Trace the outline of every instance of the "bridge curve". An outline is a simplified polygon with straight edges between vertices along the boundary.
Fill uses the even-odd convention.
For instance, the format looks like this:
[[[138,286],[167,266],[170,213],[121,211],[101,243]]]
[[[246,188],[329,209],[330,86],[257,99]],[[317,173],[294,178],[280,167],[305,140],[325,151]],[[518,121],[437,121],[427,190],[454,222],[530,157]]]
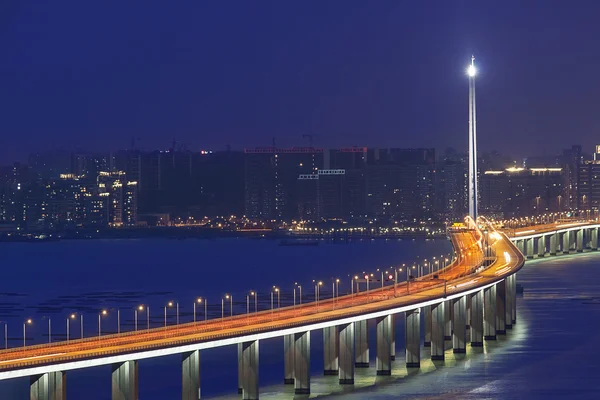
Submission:
[[[391,374],[391,361],[395,355],[393,317],[401,312],[406,314],[406,364],[417,368],[420,364],[421,310],[424,314],[425,346],[432,346],[431,359],[444,359],[445,341],[451,339],[454,352],[464,352],[467,344],[467,324],[470,330],[471,346],[481,346],[484,339],[492,340],[516,322],[516,291],[515,274],[524,264],[523,254],[515,247],[504,233],[496,232],[492,226],[486,239],[478,229],[458,229],[449,233],[456,255],[454,261],[443,270],[403,283],[321,301],[285,308],[148,330],[0,351],[0,380],[30,376],[32,394],[44,399],[41,393],[64,393],[64,371],[103,365],[113,365],[113,399],[137,399],[137,360],[182,353],[184,398],[199,398],[200,383],[199,370],[200,350],[229,345],[238,345],[239,388],[245,399],[258,398],[258,344],[260,340],[283,336],[285,347],[286,383],[294,383],[296,393],[310,393],[310,331],[323,328],[325,343],[325,373],[336,373],[341,384],[354,383],[354,367],[369,365],[367,321],[375,319],[377,327],[377,373],[383,375]]]

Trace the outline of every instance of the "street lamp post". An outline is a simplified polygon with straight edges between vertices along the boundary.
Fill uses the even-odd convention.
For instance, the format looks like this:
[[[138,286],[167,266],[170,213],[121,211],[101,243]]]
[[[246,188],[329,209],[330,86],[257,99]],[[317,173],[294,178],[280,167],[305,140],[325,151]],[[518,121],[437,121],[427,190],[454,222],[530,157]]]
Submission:
[[[101,334],[101,317],[107,315],[107,311],[106,310],[102,310],[101,313],[98,314],[98,335],[100,338]]]
[[[27,319],[23,324],[23,347],[27,346],[26,345],[26,325],[30,325],[32,324],[32,320],[31,319]]]
[[[49,318],[48,321],[48,343],[51,343],[51,318]]]

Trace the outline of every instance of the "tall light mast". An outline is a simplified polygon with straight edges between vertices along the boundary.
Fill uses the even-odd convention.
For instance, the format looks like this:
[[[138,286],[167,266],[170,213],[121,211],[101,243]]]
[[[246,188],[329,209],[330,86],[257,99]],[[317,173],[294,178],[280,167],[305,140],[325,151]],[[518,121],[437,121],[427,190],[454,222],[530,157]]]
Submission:
[[[478,178],[477,159],[476,121],[476,106],[475,83],[476,69],[474,65],[475,56],[472,56],[470,65],[467,70],[467,74],[469,78],[469,175],[468,180],[469,210],[469,214],[476,222],[478,213],[478,187],[477,182]]]

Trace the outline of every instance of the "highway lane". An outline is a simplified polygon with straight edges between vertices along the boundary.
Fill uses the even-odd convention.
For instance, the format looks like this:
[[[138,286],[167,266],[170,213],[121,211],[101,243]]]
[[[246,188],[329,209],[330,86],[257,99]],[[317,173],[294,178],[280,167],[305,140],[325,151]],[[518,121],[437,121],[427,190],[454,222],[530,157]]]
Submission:
[[[448,294],[463,291],[498,279],[511,272],[511,268],[506,269],[507,265],[518,266],[520,253],[504,240],[498,240],[492,245],[501,256],[498,261],[482,273],[473,274],[474,269],[482,262],[483,256],[479,243],[473,232],[458,232],[451,235],[454,247],[462,254],[455,262],[439,273],[437,279],[433,279],[433,273],[412,282],[400,284],[394,289],[394,285],[346,296],[281,309],[181,325],[93,338],[6,350],[0,352],[0,371],[120,354],[132,353],[144,350],[165,348],[188,343],[198,343],[223,338],[240,336],[252,332],[263,332],[283,329],[287,327],[307,325],[316,321],[328,321],[361,314],[375,310],[383,310],[439,297]],[[505,252],[511,259],[507,261],[504,256]]]

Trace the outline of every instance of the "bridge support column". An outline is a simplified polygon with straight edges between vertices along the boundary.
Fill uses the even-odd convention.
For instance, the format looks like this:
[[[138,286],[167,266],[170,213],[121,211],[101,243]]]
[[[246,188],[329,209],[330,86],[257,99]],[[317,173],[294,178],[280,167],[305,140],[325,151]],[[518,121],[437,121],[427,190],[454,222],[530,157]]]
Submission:
[[[505,305],[505,329],[512,329],[512,315],[513,303],[515,300],[513,293],[512,287],[513,283],[513,274],[505,279],[505,291],[506,297],[505,295],[506,300]]]
[[[30,400],[66,400],[66,376],[64,372],[52,372],[39,375],[31,376],[30,381]]]
[[[549,247],[550,245],[550,250],[549,252],[550,256],[554,256],[556,255],[558,250],[558,245],[559,235],[558,233],[554,233],[550,235],[550,242]]]
[[[439,303],[431,306],[432,320],[431,349],[431,360],[444,360],[445,342],[444,334],[445,322],[445,302],[443,301]]]
[[[323,335],[324,357],[324,375],[338,375],[339,334],[338,331],[338,327],[333,326],[331,327],[323,328]]]
[[[420,308],[415,309],[405,312],[406,321],[405,322],[405,338],[406,360],[406,368],[420,368]],[[431,307],[430,309],[430,318],[431,316]]]
[[[453,304],[453,320],[452,324],[453,328],[452,338],[453,344],[453,353],[466,353],[466,296],[462,296],[462,297],[452,300]]]
[[[494,285],[485,289],[484,290],[484,340],[496,340],[496,285]]]
[[[452,309],[452,300],[448,300],[444,303],[446,303],[444,307],[444,340],[452,340],[452,315],[451,317]]]
[[[579,252],[583,252],[584,236],[584,228],[577,230],[576,237],[576,251]]]
[[[354,384],[355,351],[355,337],[354,333],[355,323],[351,323],[337,327],[339,328],[339,384]]]
[[[390,353],[390,360],[394,361],[396,358],[396,342],[395,338],[396,334],[396,330],[395,323],[396,323],[394,314],[392,314],[391,316],[390,314],[391,320],[391,332]]]
[[[310,394],[310,331],[304,332],[294,334],[294,390],[295,394]]]
[[[598,228],[592,228],[590,231],[590,247],[592,251],[594,251],[598,250]]]
[[[294,334],[284,335],[284,384],[294,384]],[[324,341],[325,339],[325,328],[324,330]],[[327,355],[327,350],[325,347],[325,352]]]
[[[194,351],[188,352],[182,354],[182,400],[199,400],[201,397],[200,374],[200,353],[198,349]]]
[[[376,361],[377,375],[382,375],[386,376],[391,375],[391,333],[392,329],[391,324],[391,316],[378,317],[376,321],[377,342]]]
[[[138,400],[138,361],[127,361],[122,363],[112,365],[112,400]]]
[[[562,253],[564,254],[568,254],[570,251],[570,232],[568,231],[562,233]]]
[[[237,348],[238,346],[238,355],[237,353],[238,359],[238,393],[242,395],[243,389],[242,390],[243,371],[243,363],[242,361],[243,347],[242,343],[238,343]]]
[[[471,323],[471,312],[472,300],[472,296],[468,295],[470,296],[466,296],[466,329],[469,330]]]
[[[432,327],[432,310],[431,306],[427,306],[423,307],[424,329],[424,347],[431,347]]]
[[[242,365],[242,400],[257,400],[259,397],[259,340],[242,343],[242,357],[241,361]]]
[[[537,239],[537,254],[539,258],[544,257],[546,253],[546,239],[544,235],[543,235]]]
[[[511,286],[512,306],[512,313],[511,311],[512,317],[512,325],[515,325],[517,317],[517,300],[516,285],[517,275],[516,273],[511,275]]]
[[[522,238],[521,240],[517,240],[516,245],[517,243],[517,247],[523,255],[524,253],[525,255],[525,242]]]
[[[368,320],[354,322],[355,326],[356,357],[355,366],[358,368],[369,368],[369,353],[368,330]]]
[[[506,283],[507,285],[506,279],[499,282],[495,285],[496,287],[496,334],[506,334],[506,302],[506,290],[507,292]]]
[[[526,240],[526,256],[528,259],[532,259],[534,254],[534,239],[532,238]]]
[[[470,339],[472,347],[479,347],[483,346],[483,332],[484,328],[483,317],[483,307],[484,299],[483,290],[481,290],[476,292],[471,295],[471,308]]]

